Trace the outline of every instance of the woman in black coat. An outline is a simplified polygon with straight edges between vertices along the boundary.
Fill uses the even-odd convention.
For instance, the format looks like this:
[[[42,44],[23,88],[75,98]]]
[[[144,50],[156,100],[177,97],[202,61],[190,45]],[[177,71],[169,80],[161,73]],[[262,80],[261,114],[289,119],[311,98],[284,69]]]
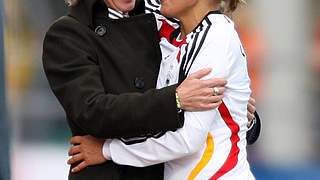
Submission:
[[[43,55],[43,65],[52,90],[65,110],[69,125],[73,135],[90,135],[101,138],[122,138],[140,136],[150,137],[159,132],[173,130],[182,127],[183,122],[176,104],[176,95],[178,95],[184,110],[204,110],[216,107],[222,99],[218,96],[212,96],[212,87],[221,86],[222,91],[226,81],[219,79],[213,79],[205,81],[198,80],[210,72],[208,70],[204,70],[187,79],[177,87],[177,85],[171,86],[158,90],[154,89],[161,59],[161,54],[158,43],[156,24],[153,15],[141,15],[119,20],[112,20],[105,17],[108,9],[102,0],[80,0],[76,5],[71,6],[69,14],[56,21],[49,29],[44,40]],[[70,174],[69,179],[90,179],[94,180],[111,179],[163,179],[163,168],[162,164],[144,168],[139,168],[117,165],[112,162],[108,162],[101,165],[90,167],[77,174]],[[134,14],[139,14],[139,11],[134,11]]]

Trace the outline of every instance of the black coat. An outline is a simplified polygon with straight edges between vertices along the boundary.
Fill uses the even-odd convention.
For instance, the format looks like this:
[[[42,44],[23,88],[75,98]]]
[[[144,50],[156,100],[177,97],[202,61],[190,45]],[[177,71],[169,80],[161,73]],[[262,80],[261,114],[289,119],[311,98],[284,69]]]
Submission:
[[[138,15],[131,18],[116,20],[106,19],[107,9],[99,0],[80,0],[79,4],[70,8],[70,14],[59,19],[49,29],[45,37],[43,49],[43,66],[52,90],[64,109],[73,135],[84,135],[89,134],[97,137],[106,138],[131,137],[142,135],[156,134],[160,131],[175,130],[183,125],[178,116],[175,99],[175,93],[176,85],[157,90],[155,88],[161,57],[155,20],[153,15]],[[163,165],[157,165],[145,168],[137,168],[117,165],[110,161],[104,164],[87,168],[78,174],[70,174],[69,179],[85,180],[134,179],[163,179]]]

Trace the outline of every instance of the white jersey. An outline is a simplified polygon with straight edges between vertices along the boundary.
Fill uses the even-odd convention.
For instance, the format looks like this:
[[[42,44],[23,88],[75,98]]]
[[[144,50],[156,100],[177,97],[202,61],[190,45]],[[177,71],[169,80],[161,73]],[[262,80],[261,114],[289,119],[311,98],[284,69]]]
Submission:
[[[161,38],[160,44],[162,53],[162,60],[157,83],[157,88],[162,88],[166,86],[178,83],[179,79],[183,79],[190,74],[204,68],[211,67],[213,70],[205,79],[216,77],[226,79],[228,82],[222,103],[219,108],[208,111],[200,112],[184,112],[184,126],[174,132],[170,131],[159,137],[155,137],[149,138],[143,142],[128,145],[122,140],[114,139],[107,142],[104,147],[115,163],[139,167],[147,166],[165,162],[164,179],[169,180],[200,179],[198,180],[211,179],[228,179],[232,180],[239,179],[254,179],[247,160],[246,147],[247,117],[247,104],[251,92],[249,87],[250,83],[247,71],[247,64],[240,40],[234,28],[234,24],[229,18],[222,14],[217,12],[210,12],[196,28],[181,41],[177,40],[174,35],[179,25],[158,14],[155,14]],[[153,10],[159,7],[158,1],[147,0],[146,5],[149,10]]]

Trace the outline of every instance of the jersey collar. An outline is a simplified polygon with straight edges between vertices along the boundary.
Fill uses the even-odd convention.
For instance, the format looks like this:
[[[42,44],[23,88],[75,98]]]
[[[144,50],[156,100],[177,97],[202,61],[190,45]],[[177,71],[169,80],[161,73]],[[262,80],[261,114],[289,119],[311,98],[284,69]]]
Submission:
[[[108,8],[108,17],[111,19],[119,19],[127,17],[129,17],[128,13],[124,13],[120,11],[115,10],[111,8]]]

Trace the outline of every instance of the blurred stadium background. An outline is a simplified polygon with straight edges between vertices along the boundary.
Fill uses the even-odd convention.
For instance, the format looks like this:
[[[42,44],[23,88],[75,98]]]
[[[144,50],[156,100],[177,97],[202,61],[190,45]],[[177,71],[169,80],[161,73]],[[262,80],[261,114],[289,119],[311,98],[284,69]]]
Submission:
[[[263,121],[262,132],[259,142],[249,148],[250,161],[254,172],[258,180],[320,180],[320,43],[320,0],[247,0],[247,4],[234,13],[233,17],[237,24],[237,28],[247,53],[254,95],[258,102],[258,110]],[[6,131],[10,132],[10,156],[11,176],[13,180],[54,180],[67,179],[68,167],[66,163],[67,157],[68,142],[70,135],[65,118],[64,112],[49,89],[42,67],[41,57],[42,51],[42,43],[45,32],[52,21],[65,13],[68,9],[62,0],[0,0],[0,14],[4,16],[4,28],[0,27],[0,34],[4,34],[4,62],[0,39],[0,153],[5,154],[0,157],[0,180],[6,180],[8,156],[6,156]],[[4,73],[5,81],[1,78]],[[5,126],[10,125],[10,130]]]

